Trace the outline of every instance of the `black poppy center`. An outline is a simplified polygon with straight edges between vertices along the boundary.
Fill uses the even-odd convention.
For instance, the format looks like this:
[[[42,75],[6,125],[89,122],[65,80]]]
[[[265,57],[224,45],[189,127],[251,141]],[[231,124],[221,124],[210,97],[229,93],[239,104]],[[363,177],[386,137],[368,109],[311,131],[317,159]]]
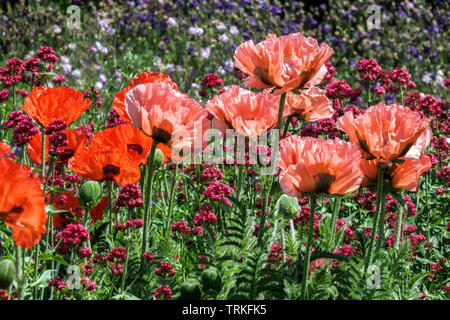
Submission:
[[[320,173],[315,176],[316,193],[317,192],[327,192],[329,189],[331,185],[335,180],[335,176],[325,173]]]
[[[120,173],[120,168],[114,165],[110,164],[109,164],[104,167],[103,168],[103,173],[106,175],[119,175]]]
[[[128,151],[132,150],[136,151],[140,156],[143,152],[144,151],[142,146],[138,144],[128,144],[127,147]]]
[[[68,160],[72,157],[74,156],[74,150],[72,149],[64,149],[62,153],[59,157],[60,162],[61,161],[65,161],[64,162]]]
[[[166,144],[170,141],[172,137],[170,133],[163,129],[159,128],[157,128],[154,132],[153,137],[155,140],[164,144]]]

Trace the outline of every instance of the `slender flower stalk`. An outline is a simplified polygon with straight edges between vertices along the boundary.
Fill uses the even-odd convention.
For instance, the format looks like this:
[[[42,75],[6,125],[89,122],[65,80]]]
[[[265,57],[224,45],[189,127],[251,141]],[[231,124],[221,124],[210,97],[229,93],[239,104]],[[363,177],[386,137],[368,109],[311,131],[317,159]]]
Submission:
[[[144,188],[144,222],[142,244],[142,253],[147,252],[148,247],[148,243],[147,239],[148,235],[148,230],[152,212],[152,202],[151,204],[153,193],[153,178],[154,164],[155,152],[157,143],[154,139],[152,145],[148,158],[147,166],[148,166],[147,172],[147,176],[145,177]]]
[[[399,247],[401,239],[402,231],[403,214],[402,210],[401,210],[398,217],[396,228],[395,238],[394,243],[394,250],[397,251]]]
[[[336,228],[339,210],[341,203],[341,197],[335,197],[333,204],[332,220],[331,227],[331,244],[333,247],[334,250],[335,242]]]
[[[45,150],[46,146],[45,144],[46,136],[45,131],[46,130],[42,129],[42,135],[41,152],[41,176],[44,177],[45,175]]]
[[[22,258],[23,260],[22,253],[22,249],[15,242],[14,247],[15,245],[15,250],[16,258],[15,256],[16,272],[17,292],[18,296],[17,299],[19,300],[23,300],[24,293],[23,288],[24,282],[23,267]]]
[[[314,216],[316,205],[316,194],[311,192],[310,201],[310,214],[308,230],[308,236],[305,255],[305,260],[304,258],[303,263],[302,281],[301,288],[302,298],[306,300],[307,296],[306,291],[309,278],[309,269],[311,253],[311,248],[314,230]],[[301,250],[301,245],[298,249]]]
[[[165,235],[170,225],[172,212],[173,210],[174,199],[176,182],[177,182],[177,175],[178,165],[175,165],[175,167],[173,171],[173,175],[171,184],[170,193],[169,205],[168,209],[166,226],[164,231],[164,235]]]
[[[273,183],[275,179],[275,175],[272,175],[269,179],[267,186],[264,186],[264,191],[262,211],[260,219],[258,234],[258,240],[257,244],[260,248],[262,244],[263,235],[266,228],[266,219],[268,204],[268,200]],[[286,96],[286,92],[281,94],[279,108],[278,112],[277,125],[275,129],[279,130],[282,124],[283,114]],[[278,159],[278,152],[274,151],[276,152],[272,152],[272,157],[276,158],[271,160],[277,163]]]
[[[376,240],[376,235],[378,228],[379,219],[380,215],[382,215],[381,211],[385,211],[385,205],[381,206],[382,199],[386,197],[383,191],[383,184],[384,168],[380,165],[378,173],[377,189],[376,210],[375,217],[373,218],[373,222],[372,233],[366,257],[364,268],[364,273],[366,273],[369,266],[372,261],[372,253],[374,244]],[[383,215],[384,217],[384,212]]]

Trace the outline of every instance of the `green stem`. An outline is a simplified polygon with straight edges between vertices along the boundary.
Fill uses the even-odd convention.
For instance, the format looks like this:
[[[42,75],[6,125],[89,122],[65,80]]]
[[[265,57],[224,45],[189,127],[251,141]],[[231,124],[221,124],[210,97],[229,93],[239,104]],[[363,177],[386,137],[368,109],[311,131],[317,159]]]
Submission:
[[[376,200],[377,204],[375,216],[373,219],[373,222],[372,233],[367,254],[366,256],[364,268],[364,273],[366,273],[369,265],[370,265],[372,258],[372,253],[378,227],[379,217],[381,209],[381,200],[384,196],[383,189],[383,183],[384,169],[380,166],[378,171],[377,192],[377,198]]]
[[[264,192],[263,203],[260,221],[259,226],[257,246],[261,247],[262,243],[263,235],[266,228],[265,224],[268,205],[268,200],[269,196],[275,177],[276,176],[272,175],[267,186],[268,187],[264,187]],[[283,114],[286,96],[286,92],[281,95],[278,113],[277,126],[275,129],[280,129],[282,124]],[[275,157],[274,161],[277,162],[277,152],[273,152],[272,156]]]
[[[402,230],[403,211],[404,210],[400,210],[400,211],[397,222],[395,237],[394,244],[394,249],[397,253],[399,247],[401,238]]]
[[[45,167],[46,143],[46,137],[45,130],[46,129],[42,128],[42,133],[41,150],[41,177],[44,177],[45,175]]]
[[[385,238],[384,235],[385,235],[384,228],[385,210],[386,196],[385,191],[384,193],[382,189],[382,196],[379,203],[380,209],[379,221],[378,225],[379,225],[378,235],[377,248],[376,246],[375,257],[376,257],[383,244]]]
[[[175,165],[175,167],[173,171],[173,175],[172,180],[170,192],[169,206],[168,209],[167,220],[165,228],[164,235],[166,235],[166,233],[169,228],[171,220],[171,217],[173,209],[174,200],[175,188],[177,180],[177,173],[178,165]]]
[[[303,262],[303,270],[301,290],[303,300],[308,296],[306,295],[307,283],[309,279],[309,269],[311,253],[311,249],[314,230],[314,216],[316,204],[316,194],[311,192],[310,202],[311,200],[310,209],[310,216],[308,230],[308,236],[306,248],[305,258]],[[299,248],[301,249],[301,245]]]
[[[107,184],[108,204],[108,209],[109,227],[109,234],[112,234],[113,230],[112,213],[112,188],[113,190],[112,186],[113,182],[109,180],[105,183]],[[84,213],[87,214],[87,213],[88,212]]]
[[[286,92],[280,95],[280,101],[278,113],[277,125],[276,129],[280,129],[282,124],[283,114],[285,102],[286,96]]]
[[[18,300],[23,300],[24,293],[23,291],[23,287],[24,281],[23,276],[22,251],[20,247],[15,243],[15,250],[16,258],[15,256],[16,273],[17,291],[18,296]]]
[[[339,196],[334,199],[334,204],[332,216],[331,231],[331,243],[334,250],[335,245],[335,241],[336,229],[337,222],[339,210],[341,203],[341,196],[340,198]]]
[[[149,224],[152,212],[152,202],[151,204],[153,189],[153,182],[154,160],[157,143],[154,139],[152,145],[148,158],[147,165],[148,167],[147,174],[144,185],[144,222],[142,244],[142,254],[148,251],[148,242],[147,240]]]

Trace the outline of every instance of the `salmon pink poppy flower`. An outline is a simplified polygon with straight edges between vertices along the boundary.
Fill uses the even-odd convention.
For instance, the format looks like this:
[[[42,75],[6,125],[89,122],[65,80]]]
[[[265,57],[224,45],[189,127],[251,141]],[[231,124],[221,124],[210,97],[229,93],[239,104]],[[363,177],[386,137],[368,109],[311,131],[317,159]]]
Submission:
[[[234,54],[235,62],[234,66],[249,75],[245,82],[245,84],[255,88],[275,88],[274,94],[280,94],[298,88],[316,86],[320,84],[327,73],[325,63],[331,56],[335,52],[326,44],[322,43],[320,47],[315,39],[309,37],[305,37],[299,33],[292,34],[278,37],[273,34],[267,35],[266,40],[255,45],[253,41],[250,40],[238,46]]]
[[[99,132],[90,140],[90,145],[97,144],[100,146],[108,146],[113,147],[120,143],[125,144],[129,153],[139,161],[143,165],[147,163],[147,157],[153,143],[153,139],[144,134],[141,130],[135,128],[129,124],[123,124],[116,127],[106,129]],[[156,147],[163,152],[164,158],[164,164],[169,158],[170,160],[171,149],[160,142]]]
[[[137,183],[140,178],[139,160],[128,152],[126,145],[118,142],[116,146],[101,145],[100,143],[91,144],[87,147],[78,149],[74,156],[68,161],[68,167],[79,175],[87,179],[95,181],[106,180],[113,180],[116,184],[121,185],[128,183]]]
[[[288,93],[286,96],[286,102],[283,116],[290,116],[290,115],[302,118],[308,121],[315,121],[332,117],[334,113],[331,101],[327,97],[324,91],[314,87],[306,90],[301,90],[301,94]]]
[[[78,148],[86,146],[88,142],[86,135],[82,132],[77,130],[70,129],[66,129],[62,131],[66,134],[68,140],[68,144],[63,147],[58,148],[62,150],[62,154],[58,156],[56,162],[59,163],[67,163],[69,159],[73,156]],[[28,144],[27,148],[27,152],[31,160],[35,163],[41,165],[42,136],[43,134],[39,133],[32,138]],[[49,142],[49,137],[50,136],[46,135],[46,151],[45,160],[47,164],[49,160],[48,148]]]
[[[57,119],[65,121],[68,126],[76,120],[77,120],[82,113],[88,109],[91,103],[90,99],[84,99],[82,92],[71,88],[63,87],[52,88],[48,87],[35,87],[29,95],[25,98],[24,104],[21,108],[34,120],[44,127],[47,128],[50,122]]]
[[[425,155],[418,159],[405,159],[403,163],[394,163],[389,167],[387,168],[386,177],[390,182],[391,186],[397,189],[404,189],[415,192],[417,189],[420,176],[431,168],[431,159]],[[378,159],[370,160],[361,159],[361,167],[364,174],[363,185],[368,186],[372,185],[372,182],[376,181],[378,177]]]
[[[131,120],[133,126],[142,130],[145,134],[154,139],[159,143],[163,143],[170,147],[178,147],[181,145],[192,145],[194,140],[194,131],[197,130],[204,132],[209,126],[205,111],[198,102],[186,95],[174,90],[171,86],[165,83],[157,82],[138,85],[127,93],[125,100],[126,109]],[[176,142],[172,137],[178,137],[179,138]]]
[[[279,182],[284,192],[290,196],[297,196],[306,192],[324,192],[332,194],[345,194],[355,191],[360,186],[363,176],[360,166],[361,154],[359,150],[350,143],[338,139],[332,140],[325,140],[320,138],[316,138],[295,136],[291,136],[280,141],[279,167],[281,169],[279,178]]]
[[[368,157],[373,157],[377,159],[382,163],[387,164],[398,158],[405,158],[418,159],[423,153],[430,142],[431,138],[431,133],[428,119],[406,107],[397,104],[389,105],[380,103],[367,109],[365,113],[355,118],[352,112],[347,112],[339,119],[337,123],[340,129],[348,134],[350,141],[366,153]]]
[[[0,218],[4,221],[7,226],[13,228],[13,238],[17,245],[23,248],[29,249],[38,243],[42,235],[46,232],[45,224],[47,220],[47,215],[45,211],[45,205],[39,181],[36,177],[30,177],[29,173],[20,167],[22,166],[8,158],[0,157],[0,172],[3,172],[0,176]]]
[[[160,82],[166,83],[170,85],[174,90],[178,90],[177,84],[167,75],[162,73],[156,72],[144,72],[134,78],[129,82],[127,87],[118,92],[114,95],[113,104],[113,109],[116,110],[120,117],[127,122],[132,122],[128,115],[125,104],[125,97],[128,92],[132,89],[138,85],[147,83]]]
[[[277,120],[279,103],[279,97],[271,94],[267,91],[256,93],[239,87],[234,84],[228,91],[217,96],[207,102],[205,109],[215,116],[215,117],[222,125],[216,125],[217,129],[224,127],[235,130],[241,135],[255,139],[265,131],[273,127],[277,124]]]

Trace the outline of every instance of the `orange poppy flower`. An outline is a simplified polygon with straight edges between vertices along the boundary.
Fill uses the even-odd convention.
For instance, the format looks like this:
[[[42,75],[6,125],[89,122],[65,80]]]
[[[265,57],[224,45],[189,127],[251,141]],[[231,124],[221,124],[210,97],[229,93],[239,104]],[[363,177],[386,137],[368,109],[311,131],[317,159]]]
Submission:
[[[385,176],[390,182],[392,186],[397,189],[405,189],[411,191],[416,191],[417,189],[420,176],[431,168],[431,162],[429,157],[424,155],[419,159],[405,159],[403,164],[394,163],[388,168]],[[362,158],[361,165],[364,174],[363,185],[370,186],[372,181],[376,181],[378,176],[378,165],[379,161],[376,159],[368,161]]]
[[[366,158],[370,156],[374,157],[383,163],[389,163],[398,158],[405,158],[418,159],[423,153],[430,142],[432,133],[429,127],[429,120],[408,108],[397,104],[387,105],[380,103],[367,109],[365,113],[355,118],[352,112],[347,112],[339,119],[337,123],[340,129],[348,134],[350,141],[367,154]]]
[[[47,215],[45,211],[45,205],[40,184],[38,179],[30,177],[27,171],[23,170],[20,165],[8,158],[0,157],[0,172],[3,172],[0,176],[0,218],[4,221],[7,226],[13,228],[13,238],[17,245],[23,248],[29,249],[38,243],[42,235],[46,232],[45,224],[47,220]]]
[[[327,97],[324,91],[314,87],[306,90],[302,90],[301,94],[287,93],[283,117],[293,115],[302,118],[308,121],[315,121],[332,117],[334,113],[331,101]]]
[[[21,108],[34,120],[42,126],[46,128],[51,121],[59,119],[65,121],[68,126],[76,120],[77,120],[82,113],[88,109],[91,103],[89,99],[83,99],[83,93],[77,90],[71,88],[63,87],[52,88],[48,87],[35,87],[29,95],[25,98],[24,104]]]
[[[153,139],[144,134],[142,131],[128,124],[123,124],[116,127],[106,129],[99,132],[90,140],[90,144],[99,144],[99,146],[108,146],[113,147],[120,143],[125,144],[129,153],[139,161],[144,166],[147,162],[147,157],[153,143]],[[163,152],[164,158],[164,162],[165,164],[169,158],[170,160],[171,149],[160,142],[156,147]]]
[[[107,179],[112,180],[119,185],[123,185],[127,183],[137,183],[140,178],[139,160],[133,155],[129,153],[125,144],[119,142],[114,146],[108,145],[105,141],[105,145],[98,143],[92,144],[87,147],[78,149],[73,157],[68,161],[68,168],[75,172],[79,175],[89,180],[98,181]]]
[[[165,144],[170,147],[176,147],[188,145],[192,145],[194,141],[194,131],[198,130],[202,132],[210,126],[206,116],[206,112],[198,102],[186,95],[174,90],[169,84],[158,82],[144,84],[138,85],[127,93],[125,101],[127,111],[133,126],[140,129],[147,135],[159,142]],[[174,137],[182,138],[177,140]]]
[[[306,38],[300,33],[292,34],[278,37],[273,34],[267,35],[266,40],[255,45],[253,41],[250,40],[238,46],[234,54],[235,62],[234,66],[249,75],[245,82],[245,84],[255,88],[276,88],[274,94],[280,94],[301,87],[309,87],[318,85],[321,83],[327,72],[326,68],[324,64],[331,56],[334,52],[329,46],[323,43],[319,47],[316,40],[310,37]]]
[[[279,97],[271,94],[267,91],[257,93],[247,90],[233,84],[228,91],[217,96],[207,102],[205,109],[215,116],[218,121],[222,123],[222,126],[216,126],[218,129],[224,127],[236,130],[241,135],[255,139],[265,131],[271,128],[277,124],[277,120],[279,103]]]
[[[59,210],[66,210],[69,212],[55,213],[53,216],[53,225],[58,228],[64,228],[68,224],[74,223],[74,218],[69,214],[70,209],[74,208],[79,205],[78,198],[72,195],[68,192],[64,192],[55,196],[54,207]],[[100,200],[94,208],[89,211],[91,218],[91,224],[93,224],[103,216],[103,212],[107,209],[108,205],[108,197],[105,196]],[[65,201],[63,204],[59,204],[58,199],[61,199],[61,197],[65,197]]]
[[[360,166],[361,154],[359,150],[350,143],[338,139],[332,140],[325,140],[320,138],[316,138],[295,136],[291,136],[280,141],[279,165],[280,169],[279,182],[284,192],[290,196],[297,196],[306,192],[324,192],[332,194],[344,194],[355,191],[360,186],[363,176]]]
[[[68,140],[68,145],[63,147],[58,147],[63,151],[62,155],[57,158],[56,163],[66,163],[75,153],[78,148],[86,146],[88,142],[86,135],[82,132],[77,130],[69,129],[65,129],[64,132],[66,133]],[[28,144],[27,148],[27,152],[31,160],[35,163],[41,165],[42,136],[43,134],[39,133],[32,138]],[[46,134],[46,151],[45,160],[47,165],[49,159],[48,149],[49,143],[49,138]]]
[[[147,83],[160,82],[166,83],[170,85],[174,90],[178,90],[177,84],[167,75],[162,73],[156,72],[144,72],[134,78],[129,82],[127,87],[118,92],[114,95],[113,104],[113,109],[116,110],[119,115],[125,121],[132,122],[127,112],[125,105],[125,97],[128,92],[132,89],[138,85]]]

